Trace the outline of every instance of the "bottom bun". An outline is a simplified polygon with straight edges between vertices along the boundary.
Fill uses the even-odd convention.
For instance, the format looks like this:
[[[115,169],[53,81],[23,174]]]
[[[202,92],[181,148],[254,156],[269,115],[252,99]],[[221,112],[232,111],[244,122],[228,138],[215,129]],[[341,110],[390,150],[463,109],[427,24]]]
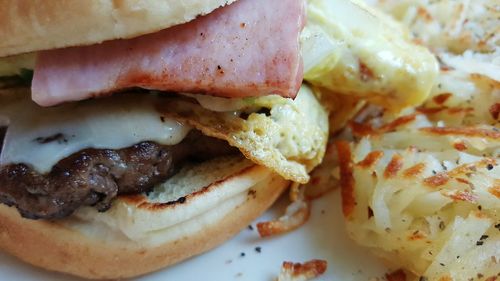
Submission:
[[[133,277],[154,271],[214,248],[236,234],[264,212],[288,186],[290,183],[266,168],[254,164],[246,160],[235,158],[219,160],[184,169],[166,183],[162,192],[154,191],[147,196],[141,195],[121,198],[114,202],[113,207],[105,213],[99,213],[90,208],[83,209],[68,219],[54,222],[22,219],[15,209],[0,204],[0,248],[26,262],[49,270],[67,273],[90,279],[109,279]],[[179,196],[183,192],[175,189],[181,185],[183,190],[188,190],[187,194]],[[164,198],[162,193],[172,193]],[[208,178],[211,182],[204,186]]]

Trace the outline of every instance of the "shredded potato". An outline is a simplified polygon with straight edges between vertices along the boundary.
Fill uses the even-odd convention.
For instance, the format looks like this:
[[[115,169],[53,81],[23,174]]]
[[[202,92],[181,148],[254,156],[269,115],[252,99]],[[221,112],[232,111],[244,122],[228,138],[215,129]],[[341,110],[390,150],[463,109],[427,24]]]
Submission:
[[[500,82],[483,75],[477,74],[470,74],[457,70],[453,71],[442,71],[427,101],[421,106],[417,108],[418,112],[425,114],[434,122],[440,122],[448,126],[475,125],[484,124],[500,126]]]
[[[343,207],[349,234],[357,243],[369,247],[375,254],[412,272],[422,280],[484,280],[498,274],[500,266],[500,199],[500,135],[498,114],[493,110],[500,99],[498,83],[485,76],[454,71],[441,73],[430,97],[421,107],[396,115],[368,106],[350,124],[350,130],[357,140],[351,143],[343,142],[337,144],[341,164]]]
[[[423,115],[410,114],[378,127],[367,125],[358,129],[359,124],[353,124],[353,132],[360,140],[354,143],[341,142],[337,144],[341,164],[343,208],[349,234],[357,242],[372,249],[376,254],[429,280],[441,280],[438,278],[452,278],[443,280],[466,280],[477,277],[478,273],[486,278],[497,274],[500,260],[500,234],[497,228],[500,220],[500,133],[496,127],[483,125],[472,127],[427,127],[433,123]]]
[[[498,48],[498,42],[500,39],[500,27],[498,24],[498,17],[500,14],[500,7],[498,2],[489,0],[398,0],[376,0],[377,7],[381,8],[392,15],[410,28],[414,36],[427,46],[431,46],[434,50],[442,49],[456,53],[462,53],[468,50],[483,52],[495,52]]]
[[[468,114],[458,115],[445,111],[425,115],[415,112],[387,121],[387,116],[376,117],[364,124],[352,122],[350,128],[357,141],[337,143],[341,169],[343,208],[349,233],[357,243],[369,247],[376,254],[395,264],[411,271],[422,280],[484,280],[498,274],[500,266],[500,190],[500,133],[497,122],[485,114],[484,107],[472,107]],[[430,102],[421,108],[430,106]],[[445,126],[450,123],[457,126]]]
[[[414,273],[417,280],[490,280],[497,277],[500,267],[500,122],[500,83],[491,77],[457,68],[453,69],[442,69],[428,99],[421,106],[396,113],[388,112],[374,106],[366,106],[348,126],[356,141],[350,143],[342,142],[337,144],[341,165],[343,208],[349,234],[358,243],[368,247],[377,255]]]
[[[323,162],[312,171],[310,175],[312,179],[306,184],[304,186],[305,199],[309,200],[313,200],[318,198],[329,192],[337,187],[339,183],[340,177],[338,168],[331,169],[334,167],[338,167],[338,156],[337,151],[333,142],[328,144]]]
[[[327,262],[323,260],[313,260],[303,263],[283,262],[280,274],[277,280],[280,281],[305,281],[313,279],[323,274],[326,270],[327,266]]]
[[[439,56],[444,68],[457,68],[469,73],[477,73],[488,76],[495,80],[500,81],[500,26],[499,22],[500,8],[498,1],[492,0],[378,0],[369,2],[375,2],[378,7],[391,14],[409,28],[416,41],[427,46]]]
[[[309,218],[311,206],[309,201],[304,198],[304,186],[301,186],[297,183],[293,183],[290,189],[290,200],[291,202],[287,207],[284,215],[277,219],[272,221],[260,222],[257,225],[258,232],[261,237],[268,237],[283,234],[294,230],[306,223]]]
[[[440,70],[429,95],[422,104],[396,112],[389,112],[380,105],[366,104],[350,121],[336,144],[338,159],[342,200],[342,207],[348,232],[352,239],[394,265],[412,273],[405,276],[411,280],[496,280],[500,275],[500,54],[499,28],[498,19],[500,7],[495,1],[439,0],[376,0],[369,1],[391,14],[410,30],[414,41],[429,48],[440,61]],[[399,280],[406,274],[400,271],[386,279]]]

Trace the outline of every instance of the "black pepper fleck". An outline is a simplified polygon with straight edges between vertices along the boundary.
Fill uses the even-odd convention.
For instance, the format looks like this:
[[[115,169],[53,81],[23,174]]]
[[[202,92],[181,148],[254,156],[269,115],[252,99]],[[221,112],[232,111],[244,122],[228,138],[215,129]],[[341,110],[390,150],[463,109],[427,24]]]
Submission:
[[[246,254],[243,252],[241,252],[240,255],[240,257],[245,257]]]
[[[248,229],[253,231],[254,229],[252,225],[248,225]]]
[[[491,164],[488,164],[487,167],[488,170],[491,170],[495,167]]]
[[[441,163],[441,165],[444,171],[447,171],[448,170],[446,166],[445,167],[444,163]]]
[[[217,65],[217,69],[219,73],[220,74],[224,74],[224,71],[220,65]]]
[[[261,247],[255,247],[255,251],[258,253],[261,253]]]
[[[256,192],[257,194],[256,190],[250,189],[247,193],[247,195],[253,197],[251,198],[256,199]]]
[[[481,246],[485,243],[482,241],[477,241],[476,244],[477,246]]]
[[[39,137],[33,140],[36,142],[40,144],[45,144],[50,143],[55,141],[59,144],[63,143],[67,143],[68,141],[65,136],[65,135],[61,133],[58,133],[51,136],[45,137]]]
[[[439,224],[439,229],[444,230],[445,228],[445,224],[442,220]]]
[[[482,235],[480,238],[480,240],[485,240],[490,236],[486,235]]]

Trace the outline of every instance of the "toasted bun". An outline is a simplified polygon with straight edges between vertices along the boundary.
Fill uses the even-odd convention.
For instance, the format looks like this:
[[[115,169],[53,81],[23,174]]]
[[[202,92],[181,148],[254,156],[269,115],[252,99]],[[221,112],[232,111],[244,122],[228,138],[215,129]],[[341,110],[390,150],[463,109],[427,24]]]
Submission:
[[[66,0],[53,0],[49,1],[39,0],[0,0],[0,39],[0,57],[34,51],[59,48],[78,45],[87,45],[99,43],[103,41],[124,38],[129,38],[158,31],[172,26],[190,21],[200,15],[206,14],[221,6],[234,2],[236,0],[156,0],[148,1],[126,0]]]
[[[69,219],[57,222],[35,221],[21,218],[15,209],[0,205],[0,248],[29,263],[50,270],[68,273],[91,279],[110,279],[131,277],[151,272],[201,253],[215,247],[234,235],[256,218],[271,205],[288,185],[288,182],[268,169],[239,158],[238,162],[232,159],[206,164],[202,167],[196,167],[183,170],[167,182],[165,194],[154,191],[149,197],[137,196],[118,199],[107,213],[97,213],[90,209],[84,210]],[[179,200],[177,196],[183,192],[178,187],[190,193]],[[178,200],[164,202],[163,197]],[[210,184],[204,185],[207,178],[211,180]],[[133,226],[142,228],[132,232]],[[143,221],[148,215],[152,219]],[[165,218],[161,222],[158,218]]]

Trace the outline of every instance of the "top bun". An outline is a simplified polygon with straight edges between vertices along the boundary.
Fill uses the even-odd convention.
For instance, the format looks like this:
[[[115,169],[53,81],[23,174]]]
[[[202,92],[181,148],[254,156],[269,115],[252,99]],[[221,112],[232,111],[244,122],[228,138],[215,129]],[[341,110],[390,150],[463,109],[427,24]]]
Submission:
[[[0,0],[0,39],[0,57],[36,51],[82,45],[89,45],[98,43],[108,40],[137,37],[141,35],[155,32],[169,27],[190,21],[200,15],[208,14],[217,8],[231,3],[235,0],[138,0],[53,0],[49,1],[41,0]]]

